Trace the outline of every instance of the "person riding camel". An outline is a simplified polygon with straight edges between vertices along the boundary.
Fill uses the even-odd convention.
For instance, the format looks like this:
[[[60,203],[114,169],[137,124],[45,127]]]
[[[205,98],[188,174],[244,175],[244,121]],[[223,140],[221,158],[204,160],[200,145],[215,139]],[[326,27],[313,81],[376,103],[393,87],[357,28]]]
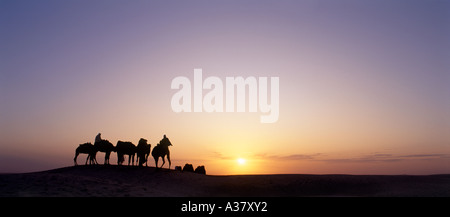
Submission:
[[[163,137],[164,138],[160,140],[159,144],[163,145],[164,146],[168,146],[166,147],[171,146],[172,146],[171,142],[170,141],[166,136],[165,134]]]
[[[97,133],[99,134],[95,137],[95,143],[100,142],[101,142],[102,138],[101,140],[101,133]]]

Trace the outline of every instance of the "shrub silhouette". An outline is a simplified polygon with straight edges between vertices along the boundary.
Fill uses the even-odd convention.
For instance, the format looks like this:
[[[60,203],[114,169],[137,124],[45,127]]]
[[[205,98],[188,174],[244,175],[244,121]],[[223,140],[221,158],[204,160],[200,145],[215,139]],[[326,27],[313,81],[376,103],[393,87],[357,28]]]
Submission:
[[[162,168],[165,163],[164,157],[167,156],[167,158],[169,162],[169,170],[171,165],[170,155],[169,146],[173,146],[172,145],[169,139],[164,135],[163,139],[153,148],[152,153],[151,153],[155,161],[155,167],[158,168],[158,160],[161,156],[163,163],[160,168]]]
[[[202,174],[206,174],[206,171],[204,166],[202,165],[203,166],[198,166],[195,170],[194,172],[197,173]]]
[[[117,143],[116,148],[117,155],[118,161],[118,165],[122,165],[124,160],[124,155],[128,155],[128,165],[130,165],[130,161],[134,166],[134,157],[136,153],[137,149],[137,148],[133,143],[129,142],[124,142],[119,140]]]
[[[115,151],[115,149],[114,145],[107,140],[101,140],[94,143],[95,150],[99,152],[104,152],[105,154],[105,159],[104,163],[105,165],[108,164],[109,166],[110,162],[109,164],[110,153],[113,151]],[[96,154],[95,152],[94,159],[96,163]]]
[[[194,172],[193,165],[191,164],[186,163],[184,167],[183,168],[183,172]]]
[[[151,148],[151,144],[147,144],[147,140],[142,138],[141,138],[138,143],[137,148],[137,155],[136,164],[137,162],[139,166],[143,166],[144,162],[146,166],[147,166],[148,157],[150,153]]]
[[[74,160],[74,164],[77,165],[77,158],[80,153],[87,154],[89,155],[87,157],[85,163],[86,166],[89,159],[89,164],[96,164],[96,162],[95,155],[97,151],[92,143],[88,142],[87,143],[81,144],[76,148]]]

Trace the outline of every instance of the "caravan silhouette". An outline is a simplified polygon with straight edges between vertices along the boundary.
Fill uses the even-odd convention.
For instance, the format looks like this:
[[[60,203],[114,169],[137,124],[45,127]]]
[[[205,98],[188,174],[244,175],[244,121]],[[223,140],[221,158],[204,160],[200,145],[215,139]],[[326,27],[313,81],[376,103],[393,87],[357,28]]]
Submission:
[[[97,152],[105,152],[105,157],[104,164],[109,166],[110,162],[109,161],[111,152],[117,152],[117,164],[122,165],[124,161],[124,156],[128,154],[128,165],[134,165],[134,159],[136,155],[136,164],[140,166],[144,165],[148,166],[148,157],[150,154],[150,150],[155,162],[155,167],[158,167],[158,161],[160,156],[162,158],[163,164],[158,168],[162,168],[165,163],[165,159],[166,155],[169,163],[169,170],[171,165],[169,146],[172,146],[170,140],[164,135],[162,140],[151,150],[151,144],[147,144],[147,140],[141,137],[136,147],[132,142],[126,141],[121,141],[119,140],[115,146],[107,140],[100,138],[100,132],[96,137],[94,144],[87,142],[79,145],[75,150],[74,165],[78,165],[77,160],[79,154],[86,154],[88,155],[85,162],[86,166],[89,161],[89,165],[98,163],[96,159]]]

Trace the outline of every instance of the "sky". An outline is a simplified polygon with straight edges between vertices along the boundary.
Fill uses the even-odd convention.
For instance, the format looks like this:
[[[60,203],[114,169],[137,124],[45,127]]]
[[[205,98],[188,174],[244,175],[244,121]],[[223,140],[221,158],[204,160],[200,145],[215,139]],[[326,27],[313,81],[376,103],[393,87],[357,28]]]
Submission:
[[[56,1],[0,0],[0,173],[31,172],[73,165],[75,150],[81,143],[92,142],[98,133],[116,145],[117,140],[136,142],[145,137],[153,147],[166,135],[172,142],[171,152],[172,166],[186,164],[205,165],[207,173],[216,175],[305,173],[324,174],[427,174],[450,173],[450,60],[450,5],[448,1],[383,0],[253,1],[150,1],[138,0]],[[279,115],[276,123],[260,123],[261,112],[221,112],[174,112],[171,106],[172,97],[180,90],[170,88],[173,79],[182,76],[194,81],[194,69],[202,69],[203,80],[209,77],[217,77],[225,84],[227,77],[279,77]],[[102,164],[104,154],[99,152],[96,159]],[[116,164],[117,158],[113,152],[110,163]],[[85,161],[82,154],[78,159],[79,165]],[[149,158],[149,165],[154,166],[154,160]],[[203,89],[203,97],[211,90]]]

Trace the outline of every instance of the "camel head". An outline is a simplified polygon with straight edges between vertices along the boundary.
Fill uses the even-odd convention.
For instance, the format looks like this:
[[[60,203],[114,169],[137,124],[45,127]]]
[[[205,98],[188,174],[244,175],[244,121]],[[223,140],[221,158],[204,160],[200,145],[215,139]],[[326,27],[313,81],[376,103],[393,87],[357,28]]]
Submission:
[[[169,139],[167,138],[165,138],[165,142],[164,142],[166,146],[172,146],[172,145]]]
[[[147,140],[143,138],[140,138],[139,142],[137,143],[140,144],[147,144]]]

